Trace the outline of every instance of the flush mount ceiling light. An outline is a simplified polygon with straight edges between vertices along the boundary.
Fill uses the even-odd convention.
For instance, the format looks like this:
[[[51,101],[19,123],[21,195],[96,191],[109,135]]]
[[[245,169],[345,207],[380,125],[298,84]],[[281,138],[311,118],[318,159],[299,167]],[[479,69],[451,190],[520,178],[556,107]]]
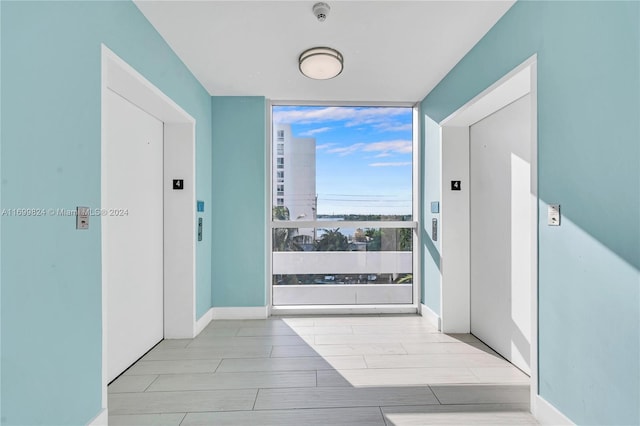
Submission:
[[[334,78],[342,72],[343,68],[343,55],[338,51],[328,47],[314,47],[301,53],[299,57],[299,68],[302,74],[312,79],[323,80]]]

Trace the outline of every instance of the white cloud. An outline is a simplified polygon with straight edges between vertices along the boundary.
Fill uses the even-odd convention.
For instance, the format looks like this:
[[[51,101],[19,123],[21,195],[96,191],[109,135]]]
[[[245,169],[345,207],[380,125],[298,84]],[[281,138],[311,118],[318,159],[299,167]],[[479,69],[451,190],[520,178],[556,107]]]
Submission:
[[[360,148],[366,144],[362,143],[357,143],[352,145],[345,147],[329,149],[327,152],[331,154],[339,154],[340,156],[344,156],[349,155],[360,150]]]
[[[411,166],[413,162],[380,162],[378,163],[370,163],[369,166],[372,167],[396,167]]]
[[[320,128],[314,129],[301,133],[300,136],[312,136],[316,134],[321,133],[328,131],[332,129],[331,127],[324,127]]]
[[[349,155],[359,151],[364,152],[369,152],[378,153],[375,157],[377,158],[390,156],[396,154],[412,154],[412,142],[405,140],[395,140],[393,141],[385,141],[369,143],[358,143],[343,147],[328,149],[326,153],[337,154],[344,156]]]
[[[407,108],[374,107],[327,107],[318,109],[314,108],[298,108],[275,110],[273,116],[273,121],[277,123],[297,124],[308,124],[324,122],[347,121],[346,126],[354,126],[364,124],[372,124],[385,125],[382,123],[397,123],[394,119],[395,116],[407,114]]]
[[[375,129],[382,132],[401,131],[407,131],[412,130],[413,126],[411,123],[387,122],[381,123],[374,125]]]
[[[371,152],[398,153],[399,154],[408,154],[412,153],[412,142],[408,140],[396,140],[392,141],[387,141],[370,143],[365,146],[364,151]]]
[[[335,146],[335,143],[326,143],[324,144],[316,145],[316,150],[322,150],[327,149],[333,146]]]

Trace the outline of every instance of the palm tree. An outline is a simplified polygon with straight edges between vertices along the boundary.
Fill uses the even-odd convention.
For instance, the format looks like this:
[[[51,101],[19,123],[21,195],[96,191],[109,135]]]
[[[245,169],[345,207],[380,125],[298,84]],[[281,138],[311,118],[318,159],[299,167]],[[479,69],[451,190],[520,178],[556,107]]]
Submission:
[[[294,236],[298,233],[298,228],[274,228],[273,231],[273,240],[272,238],[273,251],[302,251],[302,247],[294,241]],[[272,216],[274,221],[290,221],[290,213],[288,208],[284,206],[277,206],[273,208]]]
[[[323,229],[323,234],[319,240],[315,242],[314,247],[314,251],[344,251],[348,250],[349,245],[347,237],[340,232],[338,228],[331,230]]]

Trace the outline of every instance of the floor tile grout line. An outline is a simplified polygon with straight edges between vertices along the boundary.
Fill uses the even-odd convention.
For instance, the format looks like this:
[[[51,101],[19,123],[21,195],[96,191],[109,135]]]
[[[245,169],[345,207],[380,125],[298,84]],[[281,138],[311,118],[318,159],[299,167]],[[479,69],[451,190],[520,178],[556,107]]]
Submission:
[[[374,408],[383,406],[386,407],[413,407],[417,405],[428,406],[453,405],[470,405],[468,404],[442,404],[434,403],[430,404],[426,403],[418,404],[406,404],[402,403],[394,404],[386,404],[380,405],[379,402],[374,401],[369,404],[365,403],[354,405],[337,405],[315,406],[294,407],[260,408],[252,410],[257,412],[266,411],[291,410],[303,410],[326,409],[338,409],[361,408]],[[494,403],[480,403],[474,405],[494,405]],[[233,410],[236,411],[244,411],[242,410]]]
[[[162,390],[154,390],[144,393],[149,394],[163,394],[175,392],[175,393],[194,392],[203,392],[232,391],[236,391],[251,390],[258,389],[254,386],[246,386],[248,387],[225,388],[197,389],[190,389]],[[311,386],[293,385],[291,386],[269,387],[261,388],[259,389],[268,390],[285,390],[296,389],[300,390],[313,389],[317,386]],[[113,393],[113,395],[140,394],[144,392],[119,392],[117,393]],[[319,388],[326,388],[332,386],[324,386],[322,387],[316,387]],[[347,386],[336,386],[341,388],[345,388]]]
[[[388,426],[388,424],[386,420],[386,418],[382,409],[382,406],[380,406],[378,407],[382,418],[382,420],[385,426]]]
[[[154,379],[142,392],[147,392],[150,387],[159,379],[160,375],[159,373]]]
[[[213,374],[215,374],[222,364],[222,363],[224,360],[224,358],[222,358],[216,366],[216,367],[212,373]]]
[[[428,385],[428,387],[431,392],[435,398],[439,405],[444,405],[440,400],[433,389],[431,385]]]
[[[255,398],[252,407],[251,411],[255,411],[255,407],[257,402],[258,396],[260,392],[261,388],[258,388],[256,391]]]
[[[184,415],[180,421],[180,422],[178,426],[181,426],[185,420],[187,416],[188,412],[185,412]]]

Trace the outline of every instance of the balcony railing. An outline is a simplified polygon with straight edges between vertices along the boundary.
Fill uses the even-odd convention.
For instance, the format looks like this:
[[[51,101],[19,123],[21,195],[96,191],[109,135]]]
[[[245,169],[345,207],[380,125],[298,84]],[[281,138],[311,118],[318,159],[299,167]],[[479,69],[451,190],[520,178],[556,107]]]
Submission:
[[[346,305],[413,304],[413,244],[416,223],[403,221],[390,222],[302,221],[273,221],[272,225],[274,244],[272,255],[273,306],[302,305]],[[334,237],[340,229],[347,234],[323,245],[323,234],[334,230]]]

